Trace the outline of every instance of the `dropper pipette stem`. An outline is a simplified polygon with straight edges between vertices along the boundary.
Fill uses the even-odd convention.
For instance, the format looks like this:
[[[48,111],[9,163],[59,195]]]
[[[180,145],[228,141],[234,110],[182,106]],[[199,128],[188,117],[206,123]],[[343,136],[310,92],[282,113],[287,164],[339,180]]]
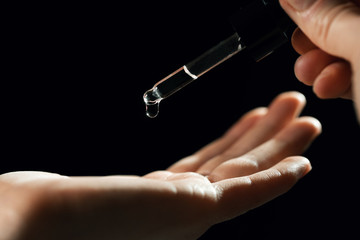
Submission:
[[[168,97],[192,82],[205,73],[220,64],[245,48],[240,44],[240,38],[237,33],[235,33],[229,37],[194,60],[185,65],[155,84],[153,88],[147,91],[144,95],[144,102],[148,105],[158,104],[162,100]]]

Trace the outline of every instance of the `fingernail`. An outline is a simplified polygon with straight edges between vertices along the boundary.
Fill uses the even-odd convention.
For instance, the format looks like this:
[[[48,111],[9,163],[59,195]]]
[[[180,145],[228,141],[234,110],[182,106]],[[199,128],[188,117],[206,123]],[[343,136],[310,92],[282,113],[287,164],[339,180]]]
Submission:
[[[287,0],[290,5],[298,11],[302,11],[306,10],[312,6],[316,1],[317,0]]]

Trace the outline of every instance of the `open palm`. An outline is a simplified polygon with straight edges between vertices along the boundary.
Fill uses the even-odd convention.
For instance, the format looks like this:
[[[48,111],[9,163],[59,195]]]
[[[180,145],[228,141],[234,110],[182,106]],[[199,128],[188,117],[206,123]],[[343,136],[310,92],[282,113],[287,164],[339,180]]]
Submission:
[[[297,117],[306,103],[304,97],[300,93],[290,92],[278,96],[268,108],[258,108],[246,114],[220,138],[194,154],[177,162],[165,171],[156,171],[143,176],[69,177],[43,172],[16,172],[0,175],[0,229],[7,229],[0,234],[0,239],[118,239],[196,239],[212,225],[235,217],[266,202],[287,191],[303,176],[311,169],[309,161],[302,157],[290,157],[302,153],[320,132],[320,125],[317,120],[309,117]]]

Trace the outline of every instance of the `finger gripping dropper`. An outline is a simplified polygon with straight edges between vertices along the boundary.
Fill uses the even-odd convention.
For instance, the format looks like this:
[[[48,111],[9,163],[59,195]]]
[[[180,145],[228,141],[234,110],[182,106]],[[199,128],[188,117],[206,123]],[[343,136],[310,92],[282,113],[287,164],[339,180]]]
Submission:
[[[287,33],[291,30],[294,25],[288,16],[282,10],[277,0],[251,0],[244,6],[237,13],[230,17],[230,21],[236,32],[232,35],[194,60],[180,68],[165,78],[155,84],[150,90],[146,91],[143,97],[146,107],[146,112],[147,116],[153,118],[158,115],[160,101],[168,97],[184,87],[205,73],[244,49],[255,61],[259,61],[271,53],[277,48],[288,41]]]

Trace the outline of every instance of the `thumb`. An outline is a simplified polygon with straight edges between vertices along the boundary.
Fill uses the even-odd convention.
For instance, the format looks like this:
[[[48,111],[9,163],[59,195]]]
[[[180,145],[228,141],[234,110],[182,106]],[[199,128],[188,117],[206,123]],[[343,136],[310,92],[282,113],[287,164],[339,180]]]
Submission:
[[[353,1],[347,0],[280,0],[281,5],[287,13],[296,23],[299,27],[312,42],[324,51],[330,54],[347,60],[351,62],[358,62],[360,57],[359,43],[360,35],[360,8]]]

